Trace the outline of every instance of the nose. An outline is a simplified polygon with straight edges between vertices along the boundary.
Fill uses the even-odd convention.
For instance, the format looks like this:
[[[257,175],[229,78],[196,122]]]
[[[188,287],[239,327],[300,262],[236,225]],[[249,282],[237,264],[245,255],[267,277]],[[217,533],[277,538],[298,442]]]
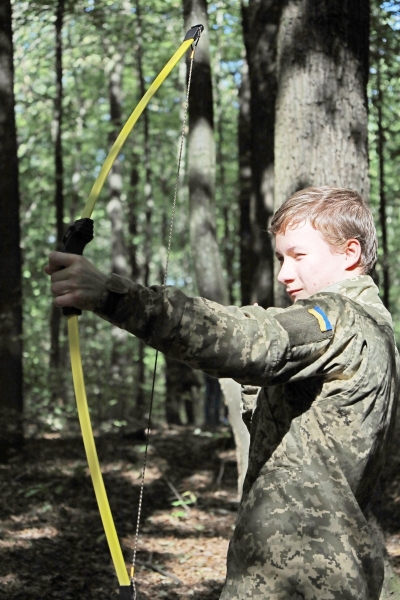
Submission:
[[[294,273],[293,268],[291,264],[291,260],[286,259],[281,262],[280,270],[278,274],[277,279],[280,283],[287,284],[292,281],[294,280]]]

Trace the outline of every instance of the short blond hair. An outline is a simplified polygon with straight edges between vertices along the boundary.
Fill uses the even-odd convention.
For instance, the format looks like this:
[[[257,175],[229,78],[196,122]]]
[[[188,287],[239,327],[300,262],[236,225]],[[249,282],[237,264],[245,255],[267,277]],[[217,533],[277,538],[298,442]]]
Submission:
[[[269,230],[274,235],[285,232],[287,228],[291,228],[305,221],[309,221],[314,228],[320,231],[327,243],[334,248],[342,249],[348,239],[357,239],[361,246],[361,257],[360,266],[366,274],[373,269],[377,259],[377,235],[371,210],[363,199],[356,191],[349,189],[324,186],[322,187],[311,187],[298,191],[282,204],[273,217]]]

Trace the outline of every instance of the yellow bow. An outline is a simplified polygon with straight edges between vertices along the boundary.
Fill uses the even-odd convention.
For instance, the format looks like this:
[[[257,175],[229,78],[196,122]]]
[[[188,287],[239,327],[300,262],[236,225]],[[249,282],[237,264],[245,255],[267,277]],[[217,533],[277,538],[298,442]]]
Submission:
[[[120,596],[130,598],[130,582],[112,516],[102,476],[97,454],[89,413],[82,367],[77,314],[68,317],[68,332],[72,372],[80,424],[89,467],[101,518],[120,587]],[[193,27],[188,31],[182,44],[156,78],[131,115],[124,126],[109,153],[92,188],[82,214],[82,219],[89,219],[106,179],[128,136],[138,119],[153,96],[174,67],[191,45],[196,44],[204,28],[201,24]],[[68,240],[68,231],[66,236]]]

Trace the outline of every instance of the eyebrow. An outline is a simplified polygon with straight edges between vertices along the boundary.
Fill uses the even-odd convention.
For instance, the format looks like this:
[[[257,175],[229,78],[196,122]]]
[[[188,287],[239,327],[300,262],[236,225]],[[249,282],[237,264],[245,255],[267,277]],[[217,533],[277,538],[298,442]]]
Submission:
[[[304,252],[308,249],[305,246],[297,245],[293,246],[289,246],[286,250],[286,254],[295,253],[301,251],[299,252]],[[276,257],[281,256],[282,256],[282,253],[277,250],[275,252]]]

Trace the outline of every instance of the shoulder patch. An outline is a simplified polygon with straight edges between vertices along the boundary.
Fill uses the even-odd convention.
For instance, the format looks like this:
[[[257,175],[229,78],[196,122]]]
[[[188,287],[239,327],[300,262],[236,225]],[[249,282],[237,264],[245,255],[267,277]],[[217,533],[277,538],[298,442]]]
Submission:
[[[318,306],[311,309],[301,308],[295,310],[279,314],[274,317],[288,333],[290,346],[304,345],[310,343],[315,343],[333,337],[333,331],[332,326],[326,314]]]
[[[323,332],[332,330],[332,326],[327,316],[321,308],[317,306],[316,306],[312,309],[308,309],[308,312],[317,318],[320,328],[321,331]]]

